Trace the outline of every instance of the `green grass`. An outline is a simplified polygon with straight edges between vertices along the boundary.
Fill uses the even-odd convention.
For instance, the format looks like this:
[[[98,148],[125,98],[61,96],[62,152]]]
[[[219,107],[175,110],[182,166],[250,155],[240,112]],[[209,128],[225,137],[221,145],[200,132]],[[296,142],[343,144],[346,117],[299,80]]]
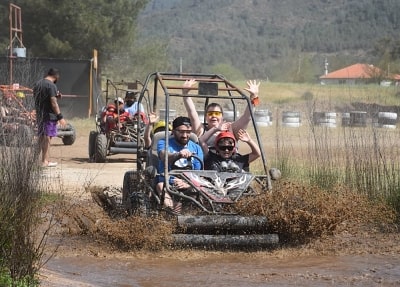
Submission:
[[[11,277],[8,272],[3,271],[5,272],[0,272],[0,286],[4,286],[23,287],[28,287],[39,286],[39,284],[38,280],[33,278],[27,277],[20,279],[16,280],[11,278]]]
[[[313,95],[313,100],[325,102],[331,102],[337,104],[348,104],[348,103],[360,101],[368,103],[378,103],[382,105],[398,105],[400,101],[400,89],[394,86],[388,87],[382,87],[378,85],[331,85],[309,84],[275,83],[273,82],[261,82],[259,95],[263,105],[280,105],[289,103],[300,104],[304,101],[304,96],[309,94]],[[242,88],[246,87],[246,81],[235,81],[234,84]]]

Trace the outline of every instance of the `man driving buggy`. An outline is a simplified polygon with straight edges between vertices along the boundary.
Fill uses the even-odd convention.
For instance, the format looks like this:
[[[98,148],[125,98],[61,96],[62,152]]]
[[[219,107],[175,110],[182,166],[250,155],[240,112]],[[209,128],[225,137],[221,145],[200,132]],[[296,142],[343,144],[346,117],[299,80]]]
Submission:
[[[126,112],[128,112],[131,117],[135,116],[135,114],[142,112],[144,112],[144,108],[142,104],[141,103],[139,104],[137,100],[138,94],[138,92],[131,91],[127,91],[125,97],[125,103],[124,108]]]
[[[187,117],[176,117],[172,124],[172,135],[169,139],[168,146],[167,148],[165,139],[160,139],[157,144],[157,152],[160,160],[159,161],[158,171],[161,175],[164,172],[166,151],[167,152],[168,162],[168,170],[199,170],[202,168],[202,164],[198,159],[193,157],[194,155],[203,161],[203,152],[201,147],[189,138],[192,132],[192,127],[190,119]],[[166,190],[165,194],[164,205],[173,211],[179,213],[181,209],[181,203],[173,200],[170,194]],[[178,190],[183,190],[190,187],[188,183],[181,179],[176,177],[170,176],[168,183]],[[158,193],[161,194],[164,184],[164,177],[159,175],[157,189]]]

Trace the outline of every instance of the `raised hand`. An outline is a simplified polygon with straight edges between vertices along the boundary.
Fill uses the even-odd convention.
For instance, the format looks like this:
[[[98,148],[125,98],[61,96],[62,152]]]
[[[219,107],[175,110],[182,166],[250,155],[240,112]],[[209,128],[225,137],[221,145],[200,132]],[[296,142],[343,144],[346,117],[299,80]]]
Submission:
[[[231,128],[231,122],[222,122],[219,127],[218,129],[221,131],[229,131]]]
[[[240,129],[237,134],[238,135],[238,139],[244,142],[249,142],[251,139],[248,133],[246,133],[248,132],[242,129]]]
[[[149,124],[153,124],[157,122],[158,122],[159,118],[159,117],[156,113],[152,112],[149,114]]]
[[[244,89],[249,92],[250,92],[251,95],[259,96],[258,95],[259,90],[260,82],[256,83],[258,82],[255,80],[250,80],[246,82],[248,87]]]
[[[187,80],[183,83],[183,87],[182,92],[185,94],[187,94],[194,84],[195,85],[197,83],[195,79],[189,79],[191,80]]]

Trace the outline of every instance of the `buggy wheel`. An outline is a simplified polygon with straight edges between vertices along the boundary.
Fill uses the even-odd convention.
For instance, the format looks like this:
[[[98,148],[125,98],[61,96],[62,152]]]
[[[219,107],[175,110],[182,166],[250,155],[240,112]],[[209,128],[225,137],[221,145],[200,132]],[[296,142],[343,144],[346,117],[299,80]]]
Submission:
[[[96,139],[99,133],[96,131],[90,131],[89,138],[88,148],[89,160],[92,161],[94,160],[95,151],[96,147]]]
[[[72,131],[72,135],[63,136],[62,139],[63,144],[66,145],[71,145],[75,142],[76,138],[76,133],[74,128],[71,124],[67,124],[66,126],[66,130],[71,131]]]
[[[132,187],[133,184],[134,186],[134,171],[127,171],[124,175],[123,181],[122,196],[122,203],[124,207],[128,212],[129,213],[131,213],[131,207],[130,194]]]
[[[138,172],[134,171],[127,171],[124,176],[123,182],[122,197],[122,203],[124,207],[130,215],[135,215],[145,217],[149,216],[150,212],[150,205],[149,196],[140,188],[139,183]]]
[[[103,163],[106,161],[107,151],[107,140],[106,135],[102,134],[98,134],[95,140],[95,146],[94,157],[94,161],[97,163]]]

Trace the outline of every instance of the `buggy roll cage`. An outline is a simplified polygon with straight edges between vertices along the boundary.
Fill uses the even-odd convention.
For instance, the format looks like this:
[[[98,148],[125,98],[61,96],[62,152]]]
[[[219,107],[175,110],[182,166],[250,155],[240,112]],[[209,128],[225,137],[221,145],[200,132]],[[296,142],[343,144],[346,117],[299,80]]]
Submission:
[[[222,75],[214,74],[188,73],[177,73],[155,72],[147,76],[139,95],[138,100],[139,104],[146,100],[148,108],[148,112],[156,112],[158,105],[158,98],[163,93],[165,97],[165,116],[164,121],[170,124],[170,116],[168,111],[170,110],[170,97],[183,97],[200,98],[205,99],[204,110],[209,103],[211,99],[224,99],[229,100],[233,107],[234,121],[236,117],[237,106],[234,100],[244,100],[247,104],[246,108],[251,106],[251,100],[242,90],[226,79]],[[260,135],[255,120],[254,114],[252,109],[250,109],[251,122],[253,126],[257,142],[260,149],[264,175],[256,177],[260,183],[261,178],[267,178],[267,187],[269,191],[272,187],[271,180],[268,170],[267,161],[263,147],[261,143]],[[182,84],[178,84],[194,78],[199,83],[198,87],[193,87],[189,90],[199,90],[198,94],[189,94],[186,96],[182,94]],[[144,141],[138,141],[137,166],[137,170],[142,169],[147,157],[147,152],[142,142]],[[167,179],[169,174],[168,167],[168,154],[165,152],[165,167],[164,171],[165,179]],[[165,133],[166,149],[168,146],[169,139],[167,126],[166,124]],[[165,187],[169,188],[168,180],[165,180]],[[150,94],[150,86],[153,92]],[[223,96],[218,92],[224,92]],[[141,120],[139,116],[139,124]]]
[[[130,82],[124,81],[114,82],[108,78],[106,81],[106,89],[100,93],[98,95],[96,99],[97,112],[99,112],[100,108],[106,107],[110,100],[116,100],[118,97],[125,98],[125,94],[127,91],[139,93],[141,91],[141,87],[143,87],[143,83],[139,80],[135,80],[134,82]],[[103,94],[105,94],[105,103],[103,103]],[[98,114],[96,114],[96,123],[98,120]],[[119,109],[117,109],[118,115],[119,117]]]

